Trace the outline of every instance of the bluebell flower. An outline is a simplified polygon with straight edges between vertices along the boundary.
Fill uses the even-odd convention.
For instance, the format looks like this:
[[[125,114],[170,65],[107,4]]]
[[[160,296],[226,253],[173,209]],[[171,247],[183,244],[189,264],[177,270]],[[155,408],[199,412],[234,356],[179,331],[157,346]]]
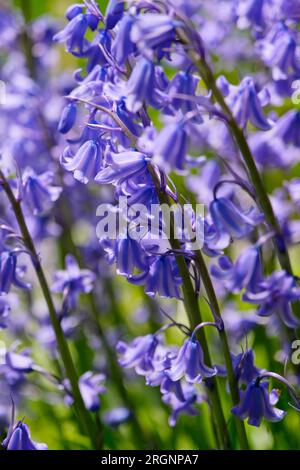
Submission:
[[[82,398],[87,409],[92,412],[98,411],[100,408],[100,400],[99,395],[104,393],[106,390],[103,383],[106,378],[104,374],[95,374],[90,371],[86,371],[79,379],[78,383]],[[68,393],[66,396],[65,400],[68,405],[72,405],[74,401],[71,393],[69,381],[65,379],[64,384],[65,388]]]
[[[125,1],[119,0],[109,0],[106,10],[105,15],[105,24],[107,29],[113,29],[115,26],[121,19],[124,13]]]
[[[216,369],[205,365],[204,362],[204,356],[202,348],[199,342],[196,338],[191,337],[184,342],[180,349],[176,358],[172,361],[170,369],[166,372],[168,376],[172,381],[176,381],[184,377],[188,383],[201,383],[203,379],[211,377],[216,374]]]
[[[190,384],[183,384],[183,399],[179,399],[177,395],[171,392],[162,394],[162,398],[163,402],[170,406],[172,410],[171,414],[169,418],[169,424],[172,428],[175,426],[179,417],[181,413],[189,414],[191,416],[197,416],[198,412],[193,405],[197,403],[199,397],[194,387]]]
[[[284,22],[279,22],[273,26],[273,27],[264,39],[258,44],[261,52],[262,58],[267,65],[272,68],[273,80],[281,80],[286,79],[294,72],[300,73],[300,63],[297,54],[297,38],[296,33],[291,30]]]
[[[79,3],[75,3],[77,4],[73,4],[68,7],[65,13],[65,17],[70,21],[75,17],[80,14],[83,13],[84,5],[85,4]]]
[[[64,305],[67,310],[71,310],[76,308],[78,294],[91,292],[94,286],[95,276],[93,272],[87,269],[80,269],[76,260],[72,255],[67,255],[65,259],[66,270],[59,270],[55,272],[54,279],[51,289],[53,293],[62,293],[64,298]]]
[[[83,183],[86,184],[91,180],[93,180],[99,172],[102,165],[103,151],[100,143],[93,139],[94,140],[89,140],[82,144],[74,155],[72,154],[71,149],[67,147],[61,158],[61,163],[64,168],[69,171],[73,172],[74,178]]]
[[[213,265],[211,268],[211,272],[213,276],[222,281],[222,283],[230,292],[239,292],[242,288],[250,289],[252,293],[258,289],[258,285],[262,280],[263,275],[259,249],[255,246],[252,246],[243,251],[239,256],[236,262],[233,264],[227,256],[221,256],[218,261],[220,266]]]
[[[299,133],[300,123],[300,112],[297,110],[290,110],[278,119],[272,131],[273,136],[280,138],[286,145],[290,144],[296,146],[294,147],[300,148],[300,137]]]
[[[248,28],[252,26],[261,29],[265,28],[265,24],[264,5],[266,4],[266,0],[243,0],[237,2],[236,13],[238,17],[237,25],[240,29],[244,29]]]
[[[210,205],[210,214],[214,225],[215,233],[211,233],[209,237],[210,238],[209,243],[217,249],[223,249],[227,247],[230,242],[230,238],[241,238],[249,234],[263,219],[263,215],[257,212],[253,206],[245,212],[230,200],[221,196],[220,198],[215,198]]]
[[[167,91],[168,98],[167,99],[168,106],[172,106],[176,110],[181,109],[184,114],[189,113],[187,112],[195,111],[195,118],[193,118],[193,122],[200,123],[203,121],[201,115],[196,113],[197,109],[196,104],[193,100],[195,96],[197,85],[199,81],[199,78],[187,72],[180,71],[176,74],[171,81],[168,86]]]
[[[17,423],[10,426],[7,436],[2,443],[2,446],[7,450],[47,450],[48,448],[46,444],[41,443],[37,443],[31,440],[30,436],[30,432],[28,426],[22,421],[18,421]]]
[[[40,215],[48,211],[52,208],[53,204],[60,196],[62,189],[61,187],[53,185],[54,174],[51,172],[46,172],[38,175],[32,168],[26,168],[23,175],[24,200],[34,215]]]
[[[96,65],[99,64],[102,66],[106,66],[108,62],[107,63],[107,58],[105,54],[102,49],[103,48],[105,52],[109,55],[110,50],[111,46],[111,37],[107,30],[100,30],[86,50],[85,55],[87,59],[86,69],[89,74],[93,70]],[[101,44],[101,49],[100,47]]]
[[[64,108],[62,112],[60,120],[58,126],[58,130],[59,132],[64,134],[70,131],[70,130],[74,125],[76,120],[77,108],[76,104],[72,102],[67,105]]]
[[[118,65],[123,65],[130,54],[134,52],[136,48],[135,44],[131,41],[131,30],[135,20],[133,16],[129,15],[125,15],[119,23],[117,31],[111,47],[111,52],[116,61]]]
[[[12,285],[22,289],[30,289],[30,284],[26,283],[22,280],[22,276],[26,268],[17,266],[17,258],[21,251],[17,250],[11,251],[5,251],[0,254],[0,294],[8,293]]]
[[[297,20],[299,20],[300,18],[300,5],[298,0],[279,0],[280,7],[282,15],[286,18]]]
[[[159,134],[154,143],[154,162],[166,170],[173,169],[181,170],[184,168],[184,164],[187,152],[188,143],[188,139],[184,124],[176,121],[165,126]]]
[[[155,88],[155,67],[153,63],[149,60],[145,58],[141,57],[137,62],[132,72],[127,84],[126,101],[126,106],[128,110],[134,113],[138,112],[142,107],[144,103],[148,103],[153,104],[154,100]]]
[[[153,370],[153,362],[155,353],[157,348],[159,344],[159,340],[156,335],[148,334],[149,335],[136,337],[131,343],[127,344],[123,341],[119,341],[116,348],[119,355],[119,363],[122,367],[127,368],[134,368],[137,374],[144,375],[148,372]]]
[[[243,420],[248,417],[248,421],[249,425],[255,426],[259,427],[263,418],[264,418],[268,421],[275,422],[281,421],[285,416],[286,412],[275,407],[268,390],[268,383],[255,380],[249,383],[245,392],[242,392],[240,403],[232,408],[232,413],[239,418]]]
[[[171,298],[181,298],[180,287],[182,280],[179,274],[177,263],[175,257],[162,255],[160,256],[154,256],[149,259],[149,267],[144,273],[133,275],[128,277],[129,282],[139,285],[144,285],[146,294],[153,297],[157,294],[162,297]]]
[[[65,27],[65,28],[56,34],[52,39],[56,42],[65,42],[67,52],[83,54],[84,50],[87,46],[87,42],[84,37],[89,25],[88,15],[80,13],[80,14],[75,15]]]
[[[131,151],[127,151],[116,154],[111,151],[110,158],[108,164],[105,168],[101,169],[95,177],[95,181],[99,183],[106,184],[111,183],[116,185],[121,183],[127,179],[130,179],[140,174],[145,172],[147,169],[147,163],[148,159],[145,155],[139,152]]]
[[[117,266],[117,270],[118,274],[122,275],[129,276],[133,275],[136,269],[143,271],[148,270],[148,264],[146,256],[146,253],[140,243],[132,238],[131,238],[129,234],[125,234],[125,236],[119,235],[116,245],[116,251],[115,255]]]
[[[117,427],[122,424],[128,421],[131,417],[131,413],[129,409],[124,407],[117,407],[105,413],[104,412],[103,418],[104,422],[108,425],[113,427]]]
[[[219,87],[224,95],[227,103],[240,127],[245,128],[249,120],[255,127],[263,130],[267,130],[271,128],[271,125],[265,117],[262,111],[262,107],[268,103],[269,99],[268,91],[264,89],[257,93],[252,77],[245,77],[238,86],[230,85],[224,77],[219,77],[217,83]]]
[[[300,322],[293,314],[291,308],[291,302],[294,302],[300,299],[300,287],[298,287],[293,276],[284,271],[276,271],[262,280],[255,292],[247,291],[243,296],[243,300],[250,303],[259,305],[257,312],[258,315],[263,316],[269,316],[277,313],[286,325],[291,328],[295,328],[299,326]]]
[[[154,51],[159,47],[158,58],[161,59],[164,54],[162,53],[161,48],[168,48],[175,39],[175,29],[181,22],[176,21],[169,17],[170,16],[154,13],[150,13],[146,14],[140,15],[137,16],[131,31],[131,38],[133,42],[137,44],[138,49],[145,55],[152,59]]]
[[[252,349],[247,349],[246,351],[239,354],[233,358],[233,363],[234,371],[236,379],[240,384],[244,384],[248,385],[253,379],[257,378],[261,371],[254,365],[254,354]]]
[[[6,352],[5,357],[5,365],[14,371],[20,373],[29,373],[33,371],[34,369],[34,363],[32,359],[29,355],[29,352],[26,350],[19,352],[17,352],[13,350],[10,350]]]

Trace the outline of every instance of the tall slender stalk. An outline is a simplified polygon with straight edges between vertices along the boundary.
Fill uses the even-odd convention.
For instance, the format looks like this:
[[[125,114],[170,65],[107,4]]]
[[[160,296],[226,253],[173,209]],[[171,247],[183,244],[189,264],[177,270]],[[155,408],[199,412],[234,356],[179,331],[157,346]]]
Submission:
[[[46,303],[48,308],[50,319],[52,324],[61,358],[65,368],[66,374],[69,380],[74,400],[74,406],[78,416],[87,436],[89,436],[92,445],[94,449],[100,448],[102,436],[99,435],[94,422],[90,414],[86,408],[81,395],[78,383],[78,378],[74,363],[58,317],[55,308],[46,277],[41,264],[40,259],[26,223],[22,209],[20,200],[16,198],[1,169],[0,171],[0,183],[10,203],[16,218],[23,240],[24,245],[27,249],[31,257],[33,265]]]

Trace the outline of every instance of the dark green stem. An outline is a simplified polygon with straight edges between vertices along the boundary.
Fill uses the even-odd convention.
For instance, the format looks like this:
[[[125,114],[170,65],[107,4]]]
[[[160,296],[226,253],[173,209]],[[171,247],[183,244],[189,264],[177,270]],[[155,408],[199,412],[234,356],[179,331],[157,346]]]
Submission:
[[[20,201],[15,196],[1,169],[0,172],[1,185],[9,200],[11,205],[21,232],[24,244],[30,254],[35,271],[46,303],[48,308],[50,318],[55,334],[58,347],[62,361],[64,365],[67,376],[69,380],[74,400],[74,405],[79,419],[88,437],[90,437],[91,443],[94,449],[101,447],[100,438],[96,430],[94,421],[85,406],[82,398],[78,384],[78,377],[70,351],[58,318],[47,281],[37,252],[26,223],[21,206]]]

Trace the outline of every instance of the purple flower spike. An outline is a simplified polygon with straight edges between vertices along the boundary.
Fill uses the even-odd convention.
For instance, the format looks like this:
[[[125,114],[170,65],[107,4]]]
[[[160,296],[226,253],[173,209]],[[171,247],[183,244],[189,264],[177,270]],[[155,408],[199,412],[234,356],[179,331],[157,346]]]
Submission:
[[[268,382],[258,382],[256,379],[250,382],[245,392],[242,392],[241,400],[239,404],[232,408],[232,413],[236,416],[243,420],[248,417],[248,424],[254,426],[259,427],[263,418],[264,418],[268,421],[275,422],[281,421],[285,416],[286,412],[275,407],[268,390]]]
[[[3,447],[7,450],[47,450],[48,448],[46,444],[41,443],[37,443],[31,440],[30,436],[30,432],[28,427],[22,420],[13,425],[10,429],[6,438],[2,443]]]
[[[184,342],[170,368],[166,373],[172,381],[176,381],[184,377],[188,383],[200,383],[204,379],[214,376],[217,372],[215,368],[208,367],[204,363],[204,355],[199,341],[193,338],[189,338]]]

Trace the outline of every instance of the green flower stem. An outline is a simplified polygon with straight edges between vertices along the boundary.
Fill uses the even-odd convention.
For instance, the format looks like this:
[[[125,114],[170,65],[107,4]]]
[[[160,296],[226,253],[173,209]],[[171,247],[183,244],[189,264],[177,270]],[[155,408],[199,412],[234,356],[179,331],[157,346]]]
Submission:
[[[26,223],[21,206],[20,201],[15,196],[1,169],[0,172],[1,185],[9,200],[16,218],[19,227],[22,235],[24,244],[30,254],[43,295],[48,308],[50,318],[55,334],[59,351],[67,376],[69,380],[74,400],[74,406],[78,416],[87,436],[89,436],[92,446],[95,450],[101,448],[102,437],[96,429],[94,421],[85,406],[81,395],[78,383],[78,377],[70,351],[58,318],[48,284],[37,252]]]
[[[189,271],[184,256],[176,256],[177,263],[182,282],[183,300],[191,329],[193,329],[200,323],[202,323],[202,319],[197,296],[194,290]],[[216,377],[212,377],[209,381],[207,388],[208,396],[211,404],[211,408],[213,419],[213,424],[217,437],[217,441],[221,449],[226,449],[230,448],[230,441],[226,422],[223,411],[218,384]],[[206,363],[209,367],[213,367],[210,355],[204,327],[197,332],[197,336],[202,346]],[[160,204],[166,204],[170,207],[170,201],[166,193],[161,191],[159,182],[157,180],[157,175],[150,164],[148,167],[155,184],[160,202]],[[179,240],[175,238],[174,220],[172,212],[170,219],[170,237],[169,241],[171,246],[175,251],[181,248]]]

